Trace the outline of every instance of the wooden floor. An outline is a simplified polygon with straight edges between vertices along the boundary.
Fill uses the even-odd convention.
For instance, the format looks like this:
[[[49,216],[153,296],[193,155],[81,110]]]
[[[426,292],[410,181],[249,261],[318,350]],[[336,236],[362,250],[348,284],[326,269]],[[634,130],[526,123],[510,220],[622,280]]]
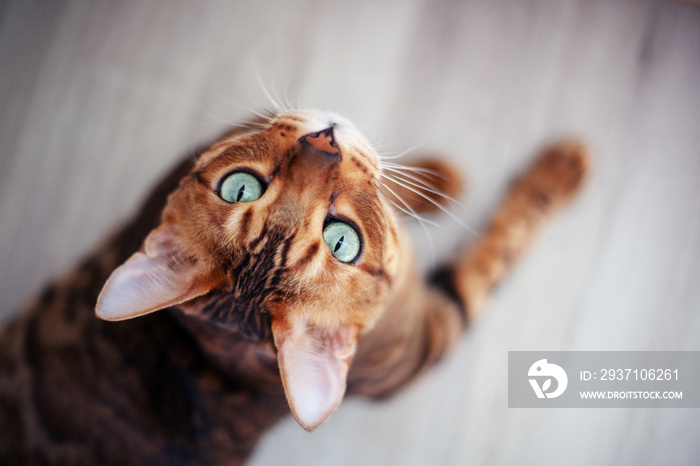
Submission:
[[[454,213],[475,230],[483,226],[511,178],[547,141],[571,135],[588,142],[595,156],[594,174],[582,196],[550,225],[492,299],[483,318],[473,326],[452,356],[418,383],[387,403],[348,399],[327,424],[310,435],[289,418],[267,435],[250,463],[254,465],[344,465],[581,464],[700,464],[700,411],[693,409],[508,409],[507,404],[507,350],[700,350],[700,8],[687,3],[636,0],[384,1],[180,1],[116,2],[15,0],[0,3],[0,318],[6,318],[51,278],[83,256],[132,213],[151,184],[187,150],[253,110],[271,106],[262,88],[295,104],[334,110],[352,119],[387,153],[412,148],[442,152],[469,174],[470,190]],[[446,216],[440,216],[441,228],[412,228],[424,262],[437,261],[472,235]]]

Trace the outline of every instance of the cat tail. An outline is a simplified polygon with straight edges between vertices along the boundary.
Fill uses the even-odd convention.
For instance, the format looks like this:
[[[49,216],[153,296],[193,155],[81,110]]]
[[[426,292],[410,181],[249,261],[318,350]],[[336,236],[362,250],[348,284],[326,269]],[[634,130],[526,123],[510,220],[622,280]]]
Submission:
[[[490,293],[513,266],[551,215],[570,201],[583,185],[587,176],[589,161],[588,150],[579,142],[565,141],[545,148],[526,171],[515,180],[501,205],[493,216],[488,227],[475,243],[459,254],[453,262],[435,271],[429,281],[434,291],[447,297],[460,308],[463,327],[479,315]]]

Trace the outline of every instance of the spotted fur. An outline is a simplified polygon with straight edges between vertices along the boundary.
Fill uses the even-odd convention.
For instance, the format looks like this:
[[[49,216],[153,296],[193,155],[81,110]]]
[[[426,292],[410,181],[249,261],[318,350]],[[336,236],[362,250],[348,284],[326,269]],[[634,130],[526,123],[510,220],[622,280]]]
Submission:
[[[240,464],[265,430],[291,410],[303,426],[311,430],[328,418],[346,392],[379,398],[393,394],[440,359],[482,308],[486,297],[527,246],[547,217],[577,192],[585,176],[587,161],[584,147],[570,142],[550,147],[514,184],[485,232],[473,246],[423,279],[414,264],[411,249],[391,202],[409,213],[434,209],[445,200],[436,191],[456,195],[461,182],[456,172],[442,162],[426,161],[402,184],[383,177],[383,165],[370,145],[350,123],[338,116],[315,111],[292,111],[227,135],[179,166],[154,191],[138,216],[93,256],[53,284],[6,327],[0,337],[0,464]],[[354,226],[362,239],[361,255],[351,264],[335,260],[320,234],[328,219],[340,219]],[[265,181],[265,193],[255,202],[228,204],[217,195],[221,178],[236,170],[245,170]],[[163,299],[143,295],[139,283],[123,286],[120,280],[133,280],[134,263],[156,268],[154,293]],[[114,290],[136,294],[126,305]]]

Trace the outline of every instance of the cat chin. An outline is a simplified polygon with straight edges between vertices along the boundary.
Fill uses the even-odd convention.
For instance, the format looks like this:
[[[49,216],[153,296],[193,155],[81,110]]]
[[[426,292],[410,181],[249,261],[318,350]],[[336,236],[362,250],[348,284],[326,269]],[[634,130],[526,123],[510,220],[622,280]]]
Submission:
[[[172,309],[190,318],[195,319],[214,329],[228,333],[230,337],[250,342],[272,341],[272,336],[270,320],[264,315],[259,318],[258,325],[245,324],[240,321],[233,321],[229,318],[221,319],[205,315],[203,311],[206,307],[200,303],[183,303]]]

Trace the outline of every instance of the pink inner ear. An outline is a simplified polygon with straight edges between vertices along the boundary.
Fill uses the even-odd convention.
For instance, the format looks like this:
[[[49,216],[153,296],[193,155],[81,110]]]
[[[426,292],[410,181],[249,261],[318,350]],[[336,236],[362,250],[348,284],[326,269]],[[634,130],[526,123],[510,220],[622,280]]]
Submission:
[[[142,315],[183,302],[206,293],[211,288],[201,277],[201,273],[197,265],[186,259],[176,250],[174,239],[174,230],[172,226],[165,224],[152,231],[144,242],[143,251],[134,254],[111,274],[99,295],[96,307],[96,315],[100,318],[112,321],[124,320]]]
[[[307,322],[301,320],[288,330],[273,322],[272,330],[278,350],[279,365],[283,383],[290,407],[297,421],[307,430],[313,430],[326,421],[339,405],[345,393],[347,373],[351,359],[355,352],[357,329],[352,325],[344,325],[330,332],[309,326]]]

